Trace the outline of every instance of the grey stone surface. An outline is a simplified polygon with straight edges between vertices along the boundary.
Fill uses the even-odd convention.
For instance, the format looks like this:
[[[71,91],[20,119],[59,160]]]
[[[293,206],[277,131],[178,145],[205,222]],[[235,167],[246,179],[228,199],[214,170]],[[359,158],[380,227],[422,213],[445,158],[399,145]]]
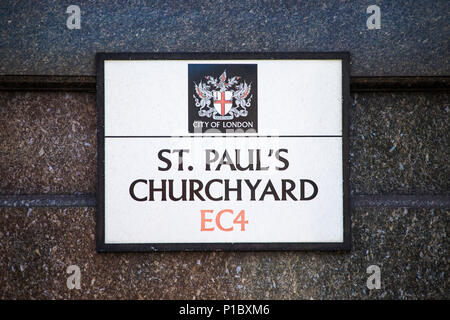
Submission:
[[[364,76],[387,76],[450,75],[448,55],[450,32],[448,17],[450,2],[446,0],[434,1],[419,0],[413,1],[395,1],[375,0],[371,2],[363,1],[298,1],[292,0],[276,1],[190,1],[79,1],[75,3],[50,0],[36,2],[31,0],[13,1],[9,0],[0,2],[1,65],[0,74],[94,75],[94,54],[99,51],[120,52],[202,52],[333,51],[350,51],[352,59],[351,75]],[[69,30],[66,26],[67,15],[66,10],[70,4],[78,4],[81,10],[81,30]],[[370,15],[365,12],[370,4],[377,4],[381,9],[381,30],[367,30],[366,21]]]
[[[48,299],[71,298],[81,299],[96,298],[116,299],[121,298],[144,299],[296,299],[449,299],[448,280],[448,243],[446,236],[449,231],[448,219],[450,212],[442,210],[374,209],[358,209],[353,212],[353,247],[351,252],[209,252],[129,253],[99,254],[95,252],[94,237],[94,209],[1,208],[0,216],[0,298],[5,299]],[[366,286],[367,275],[366,270],[370,265],[378,265],[381,269],[381,290],[369,290]],[[66,285],[68,275],[65,270],[71,265],[78,265],[81,271],[81,290],[69,290]]]
[[[0,92],[0,194],[65,193],[84,193],[95,192],[96,176],[96,149],[97,145],[96,130],[96,116],[95,95],[83,93],[48,92],[44,93],[34,92]]]
[[[448,147],[449,143],[448,126],[450,119],[450,102],[449,95],[445,93],[355,93],[350,111],[351,118],[350,141],[350,185],[352,194],[387,194],[450,195],[449,181],[450,169],[448,162]],[[95,95],[90,93],[23,92],[0,92],[0,194],[41,194],[96,193],[96,124]]]
[[[450,137],[448,133],[450,118],[450,95],[446,93],[439,94],[433,93],[375,93],[353,94],[353,102],[351,107],[350,140],[350,158],[351,169],[350,176],[351,194],[441,194],[450,195],[450,188],[449,179],[450,175],[449,154]]]

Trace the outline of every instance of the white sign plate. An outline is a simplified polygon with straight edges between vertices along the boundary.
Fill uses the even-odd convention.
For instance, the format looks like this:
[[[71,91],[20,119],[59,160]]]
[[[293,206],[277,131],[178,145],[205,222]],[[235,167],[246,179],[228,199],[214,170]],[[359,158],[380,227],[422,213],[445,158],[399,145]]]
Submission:
[[[213,250],[350,250],[350,216],[348,199],[347,136],[347,107],[349,92],[349,57],[348,53],[174,54],[114,54],[98,53],[97,58],[98,139],[99,173],[97,227],[97,251]]]

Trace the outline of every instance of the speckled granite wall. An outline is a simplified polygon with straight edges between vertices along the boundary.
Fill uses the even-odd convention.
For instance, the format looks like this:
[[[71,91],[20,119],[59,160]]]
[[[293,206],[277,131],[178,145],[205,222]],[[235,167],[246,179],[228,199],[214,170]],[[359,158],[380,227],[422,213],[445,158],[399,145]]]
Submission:
[[[182,299],[302,299],[335,298],[342,299],[359,298],[364,299],[379,298],[402,299],[435,298],[448,298],[448,244],[445,236],[449,232],[448,211],[441,210],[375,209],[358,209],[353,211],[353,248],[351,253],[307,252],[196,252],[96,254],[94,242],[94,209],[65,209],[13,208],[0,210],[0,254],[3,258],[0,262],[0,293],[2,298],[35,298],[48,299],[71,298]],[[380,266],[382,273],[382,289],[369,291],[366,286],[366,268],[373,264]],[[82,274],[80,290],[67,290],[65,269],[72,264],[79,265]]]
[[[69,2],[54,0],[41,0],[38,5],[34,0],[2,0],[0,4],[0,32],[2,40],[0,74],[95,75],[93,55],[99,51],[122,52],[203,52],[320,51],[350,51],[352,55],[352,75],[367,76],[410,76],[449,75],[448,52],[450,33],[448,18],[450,4],[449,0],[425,0],[401,1],[375,0],[371,1],[359,0],[330,1],[326,0],[291,0],[271,1],[251,0],[241,1],[219,0],[215,1],[201,0],[145,0],[124,2],[117,0],[102,1],[80,0]],[[71,4],[79,5],[81,12],[81,30],[69,30],[66,26],[66,8]],[[376,4],[381,7],[381,30],[367,30],[366,21],[370,15],[366,11],[370,4]]]
[[[450,211],[443,209],[371,208],[353,208],[352,213],[352,249],[351,253],[307,252],[197,252],[99,254],[95,252],[95,208],[0,208],[0,298],[64,298],[229,299],[373,298],[415,299],[420,298],[448,298],[448,220]],[[351,109],[351,137],[350,150],[352,194],[434,194],[449,195],[448,130],[450,98],[447,93],[354,93]],[[1,92],[0,97],[0,152],[0,194],[62,194],[95,193],[96,177],[96,116],[94,95],[90,93],[56,92]],[[382,289],[369,291],[366,286],[366,268],[374,263],[382,269]],[[66,286],[66,267],[73,264],[80,266],[82,274],[82,289],[69,291]]]
[[[126,1],[76,1],[81,10],[81,30],[69,30],[66,25],[68,3],[54,0],[0,1],[0,261],[0,299],[118,298],[137,299],[418,299],[449,299],[449,246],[446,236],[449,232],[450,196],[449,176],[450,68],[448,51],[450,2],[446,0],[388,1],[309,1],[283,0],[278,2],[253,0],[239,1]],[[350,109],[350,186],[352,199],[368,197],[369,201],[352,201],[352,252],[226,252],[95,253],[96,138],[95,74],[94,55],[100,51],[123,52],[206,52],[349,51],[351,56],[351,77],[362,77],[353,91]],[[367,6],[377,4],[381,9],[381,30],[366,30]],[[366,268],[377,264],[381,269],[381,290],[368,290]],[[69,290],[66,285],[68,265],[78,265],[81,270],[81,289]],[[12,200],[26,195],[50,199],[46,202]],[[407,201],[395,201],[403,195],[408,196]],[[72,197],[62,205],[61,197]]]
[[[84,193],[95,192],[96,176],[96,114],[95,95],[84,93],[43,93],[29,92],[0,92],[0,98],[1,128],[0,133],[0,170],[1,174],[0,193],[8,194],[51,193]]]

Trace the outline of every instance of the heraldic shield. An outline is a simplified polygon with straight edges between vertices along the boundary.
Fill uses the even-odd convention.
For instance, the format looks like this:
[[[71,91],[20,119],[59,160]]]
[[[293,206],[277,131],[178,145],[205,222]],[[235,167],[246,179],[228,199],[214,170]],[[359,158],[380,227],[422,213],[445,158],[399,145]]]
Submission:
[[[233,104],[232,102],[233,92],[229,91],[213,91],[214,107],[218,114],[222,115],[220,116],[225,116],[231,109]]]

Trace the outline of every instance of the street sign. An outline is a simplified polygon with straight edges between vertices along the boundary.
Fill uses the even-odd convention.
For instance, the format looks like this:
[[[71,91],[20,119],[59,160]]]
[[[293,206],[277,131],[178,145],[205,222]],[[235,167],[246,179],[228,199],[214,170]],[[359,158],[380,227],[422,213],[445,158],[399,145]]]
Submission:
[[[345,53],[216,53],[162,54],[98,53],[97,58],[98,146],[99,176],[97,222],[97,251],[212,250],[350,250],[350,218],[348,194],[348,131],[347,108],[349,93],[349,55]]]

